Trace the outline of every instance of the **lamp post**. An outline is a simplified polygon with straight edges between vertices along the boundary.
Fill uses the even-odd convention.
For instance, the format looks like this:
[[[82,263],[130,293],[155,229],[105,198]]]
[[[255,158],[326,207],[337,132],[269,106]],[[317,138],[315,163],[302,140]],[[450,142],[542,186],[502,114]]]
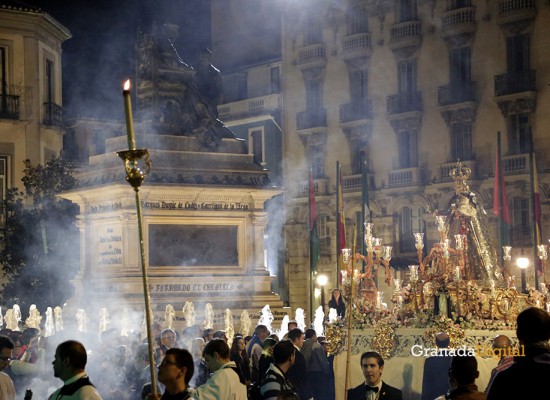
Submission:
[[[326,285],[328,282],[328,278],[327,276],[323,274],[319,274],[317,277],[317,284],[318,284],[320,288],[321,300],[321,304],[323,312],[324,314],[325,310],[325,294],[324,289]]]
[[[526,287],[526,275],[525,271],[529,266],[529,259],[525,257],[520,257],[516,259],[516,264],[521,271],[521,289],[522,293],[526,293],[527,292]]]

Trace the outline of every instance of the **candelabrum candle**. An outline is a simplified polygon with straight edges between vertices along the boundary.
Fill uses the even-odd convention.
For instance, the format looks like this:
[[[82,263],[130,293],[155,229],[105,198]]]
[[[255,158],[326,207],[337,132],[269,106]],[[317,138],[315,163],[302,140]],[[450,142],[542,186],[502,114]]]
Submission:
[[[544,261],[547,260],[548,256],[547,251],[547,245],[541,244],[543,245],[537,245],[538,253],[539,258]]]
[[[443,256],[444,258],[448,258],[449,256],[449,239],[446,239],[442,241],[443,252]]]
[[[423,240],[424,236],[424,233],[420,232],[416,232],[418,233],[414,233],[416,243],[415,244],[416,249],[418,250],[422,250],[424,246]]]
[[[398,278],[396,278],[392,281],[394,281],[395,289],[396,293],[397,292],[401,290],[401,286],[402,280]]]
[[[382,258],[389,261],[391,258],[392,246],[383,246],[383,249]]]
[[[351,253],[351,249],[347,248],[343,249],[342,248],[343,263],[346,264],[349,262],[350,257]]]
[[[410,271],[410,279],[412,282],[416,282],[418,279],[418,270],[419,266],[417,265],[409,265],[408,267]]]
[[[134,132],[132,111],[130,91],[130,80],[127,80],[124,84],[123,96],[124,102],[125,113],[128,142],[128,146],[130,150],[135,150],[136,148]]]
[[[454,278],[455,282],[459,282],[461,279],[461,273],[460,266],[456,266],[455,269],[455,274]]]
[[[510,261],[511,259],[511,251],[512,247],[510,246],[503,246],[503,259],[506,261]]]
[[[437,217],[436,215],[437,227],[438,231],[444,231],[445,227],[446,216],[442,215],[438,215]]]

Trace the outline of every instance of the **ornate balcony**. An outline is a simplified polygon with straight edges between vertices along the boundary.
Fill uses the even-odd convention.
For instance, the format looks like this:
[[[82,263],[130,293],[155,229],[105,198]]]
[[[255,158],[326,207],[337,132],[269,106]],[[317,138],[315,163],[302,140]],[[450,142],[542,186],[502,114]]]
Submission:
[[[372,101],[366,99],[362,99],[364,100],[344,104],[340,106],[340,123],[344,123],[363,120],[372,119]]]
[[[529,70],[527,71],[520,71],[513,73],[502,74],[494,77],[494,88],[496,97],[525,92],[536,92],[536,70]]]
[[[502,0],[498,2],[498,7],[497,24],[502,26],[505,25],[513,25],[518,23],[523,24],[526,22],[532,22],[536,17],[537,13],[535,0]]]
[[[314,179],[314,187],[315,195],[323,195],[328,193],[329,183],[329,179]],[[309,194],[309,181],[303,181],[299,183],[299,192],[298,197],[307,197]]]
[[[372,52],[371,43],[371,33],[366,32],[345,36],[342,42],[342,59],[347,60],[362,58],[369,58]]]
[[[0,96],[0,118],[5,119],[15,119],[15,120],[19,119],[19,96],[2,94]]]
[[[443,13],[442,18],[441,33],[442,39],[451,36],[474,33],[477,28],[475,18],[475,7],[465,7],[461,8],[450,10]]]
[[[400,93],[395,95],[391,95],[387,97],[387,114],[390,115],[405,113],[415,111],[422,111],[422,96],[420,91],[416,91],[414,92],[410,92]]]
[[[228,103],[218,106],[218,112],[222,120],[226,121],[260,115],[267,114],[273,114],[281,110],[281,98],[280,94],[271,94],[269,95]]]
[[[326,127],[327,125],[326,109],[319,109],[315,110],[308,110],[297,113],[296,118],[296,122],[297,130],[303,130],[315,128],[320,127]]]
[[[297,67],[300,69],[306,69],[320,67],[325,67],[327,63],[326,54],[326,45],[322,43],[301,47],[298,51]]]
[[[476,83],[471,81],[467,82],[454,82],[448,85],[440,86],[438,88],[438,106],[443,107],[455,104],[470,102],[474,102],[476,99],[475,95]]]
[[[503,171],[505,175],[512,175],[529,174],[529,154],[516,154],[518,155],[503,156]]]
[[[390,32],[390,40],[388,45],[391,50],[395,51],[404,48],[410,48],[417,49],[421,44],[422,39],[421,26],[421,21],[407,21],[392,26]]]
[[[407,186],[417,186],[422,184],[421,179],[421,173],[419,167],[414,167],[412,168],[396,169],[389,172],[388,181],[389,187],[391,188]]]

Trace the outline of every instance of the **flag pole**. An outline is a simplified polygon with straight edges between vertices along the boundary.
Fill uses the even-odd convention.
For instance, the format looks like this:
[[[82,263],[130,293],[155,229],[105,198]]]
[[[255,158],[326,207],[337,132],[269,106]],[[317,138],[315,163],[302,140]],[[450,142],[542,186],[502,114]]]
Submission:
[[[501,159],[501,133],[499,130],[497,133],[497,159],[495,165],[495,180],[498,180],[499,191],[498,192],[499,203],[498,218],[497,217],[498,224],[499,246],[498,252],[499,258],[499,265],[503,260],[503,220],[502,222],[503,214],[503,189],[501,186],[503,180],[501,165],[500,167]]]
[[[530,176],[531,195],[533,214],[533,258],[535,285],[535,289],[539,291],[538,276],[538,261],[537,246],[539,238],[538,225],[537,210],[538,206],[537,195],[538,188],[534,186],[537,185],[536,178],[536,171],[535,158],[532,144],[531,142],[530,154],[529,152]]]
[[[313,324],[313,302],[314,282],[314,278],[318,257],[318,248],[317,243],[314,243],[314,234],[313,230],[316,229],[316,208],[314,203],[315,189],[314,187],[313,172],[310,166],[308,179],[309,185],[309,196],[308,200],[309,210],[309,237],[310,253],[309,262],[310,294],[309,298],[310,304],[309,312],[310,324]]]
[[[340,221],[340,201],[339,197],[340,189],[340,163],[341,162],[337,161],[336,166],[336,251],[337,259],[336,282],[336,288],[340,289],[339,288],[340,284],[340,272],[342,269],[342,265],[340,243],[340,231],[339,227]]]

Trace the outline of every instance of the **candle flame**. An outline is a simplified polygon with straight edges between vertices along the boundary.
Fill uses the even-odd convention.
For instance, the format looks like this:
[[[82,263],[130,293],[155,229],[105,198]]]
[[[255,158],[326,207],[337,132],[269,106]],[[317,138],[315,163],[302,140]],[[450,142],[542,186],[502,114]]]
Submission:
[[[126,91],[130,89],[130,80],[128,80],[130,79],[126,80],[124,84],[123,89]]]

